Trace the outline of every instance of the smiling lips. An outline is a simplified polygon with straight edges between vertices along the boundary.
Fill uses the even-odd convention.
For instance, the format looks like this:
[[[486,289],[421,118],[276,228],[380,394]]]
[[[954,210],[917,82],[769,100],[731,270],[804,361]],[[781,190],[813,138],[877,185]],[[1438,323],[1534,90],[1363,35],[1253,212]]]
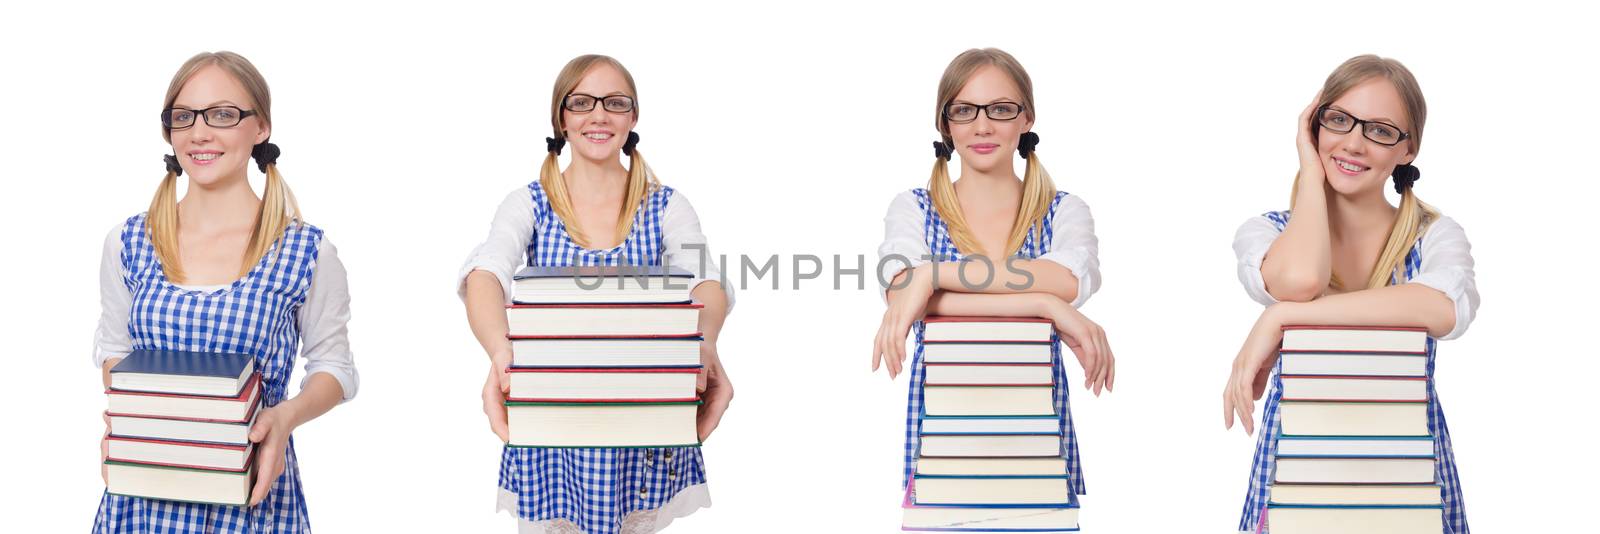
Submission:
[[[1357,162],[1336,157],[1331,157],[1332,161],[1335,163],[1335,167],[1345,174],[1350,176],[1354,176],[1366,171],[1371,167],[1363,166]]]
[[[978,144],[970,145],[970,148],[975,152],[979,154],[989,154],[998,149],[999,145],[985,143],[983,144]]]
[[[194,164],[203,166],[212,164],[214,160],[220,158],[223,153],[216,151],[198,151],[194,152],[190,152],[188,155]]]
[[[598,144],[602,144],[608,142],[614,135],[610,132],[593,131],[595,132],[585,132],[583,135],[584,138]]]

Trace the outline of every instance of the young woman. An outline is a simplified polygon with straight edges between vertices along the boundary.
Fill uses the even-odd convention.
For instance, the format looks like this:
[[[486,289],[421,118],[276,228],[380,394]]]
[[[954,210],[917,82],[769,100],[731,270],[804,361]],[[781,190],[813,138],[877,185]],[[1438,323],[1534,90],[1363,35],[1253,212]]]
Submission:
[[[512,276],[519,266],[616,265],[659,265],[665,262],[705,277],[691,281],[692,297],[705,305],[700,314],[703,402],[698,423],[700,440],[706,439],[718,423],[732,396],[732,386],[721,366],[716,341],[733,300],[731,287],[711,263],[702,265],[698,248],[706,244],[694,209],[680,192],[657,183],[638,148],[639,136],[632,131],[639,114],[634,79],[615,58],[587,54],[571,60],[558,75],[552,95],[551,120],[554,130],[539,179],[512,191],[500,205],[487,239],[475,249],[460,272],[459,291],[466,305],[469,324],[491,361],[482,397],[491,428],[502,441],[508,441],[504,396],[510,386],[506,373],[512,359],[505,306],[512,298]],[[499,506],[519,517],[519,532],[654,532],[710,503],[700,448],[636,449],[555,449],[506,447],[501,460]],[[569,145],[573,155],[567,168],[560,169],[557,156]]]
[[[879,249],[882,280],[891,281],[886,297],[888,305],[872,353],[872,370],[884,363],[892,379],[903,370],[905,338],[914,327],[918,347],[912,359],[904,472],[907,481],[913,473],[921,414],[923,316],[928,314],[978,316],[1024,316],[1050,319],[1085,371],[1084,387],[1097,395],[1114,384],[1114,359],[1102,328],[1076,311],[1099,286],[1097,244],[1091,215],[1082,198],[1057,191],[1034,149],[1040,138],[1030,131],[1036,118],[1031,80],[1015,57],[993,48],[968,50],[951,61],[940,81],[934,122],[942,140],[934,143],[936,159],[928,188],[903,192],[892,202],[885,217],[885,239]],[[1085,491],[1067,400],[1067,377],[1057,345],[1052,347],[1056,389],[1055,407],[1063,429],[1063,450],[1068,461],[1071,488],[1079,495]],[[952,183],[946,166],[952,153],[960,156],[960,177]],[[962,282],[958,270],[966,268],[968,282],[992,278],[988,285],[970,286]],[[1013,151],[1027,162],[1021,178],[1015,173]],[[990,261],[962,262],[982,256]]]
[[[112,366],[135,349],[243,353],[253,355],[262,379],[262,407],[248,436],[256,445],[256,481],[247,507],[196,504],[104,494],[96,519],[94,532],[310,532],[291,434],[294,429],[355,395],[358,381],[347,338],[349,303],[345,272],[334,247],[321,230],[302,221],[293,197],[275,165],[280,150],[268,140],[271,133],[270,93],[263,77],[248,60],[232,52],[200,53],[184,63],[170,83],[161,112],[162,130],[174,153],[165,157],[167,172],[147,212],[129,218],[106,236],[100,277],[102,312],[95,338],[95,360],[108,387]],[[297,352],[307,360],[299,394],[288,398],[290,378]],[[246,170],[252,159],[267,178],[263,195],[258,198],[247,182]],[[188,190],[180,202],[176,197],[177,178],[188,176]]]
[[[1428,368],[1431,376],[1436,339],[1453,339],[1465,333],[1478,305],[1470,246],[1460,225],[1419,200],[1413,188],[1421,173],[1412,164],[1419,151],[1426,114],[1425,100],[1413,75],[1398,61],[1367,55],[1349,59],[1330,74],[1317,98],[1299,115],[1297,143],[1300,163],[1289,211],[1271,212],[1245,221],[1234,240],[1239,276],[1249,296],[1267,306],[1236,357],[1223,398],[1225,425],[1230,428],[1236,415],[1247,433],[1253,431],[1253,401],[1268,391],[1240,530],[1256,529],[1267,501],[1267,485],[1273,469],[1280,421],[1277,413],[1282,394],[1276,357],[1283,324],[1422,326],[1428,330]],[[1445,533],[1469,533],[1446,422],[1430,378],[1428,383],[1430,424],[1435,442],[1437,478],[1443,489]],[[1401,203],[1398,207],[1388,204],[1383,190],[1391,175]]]

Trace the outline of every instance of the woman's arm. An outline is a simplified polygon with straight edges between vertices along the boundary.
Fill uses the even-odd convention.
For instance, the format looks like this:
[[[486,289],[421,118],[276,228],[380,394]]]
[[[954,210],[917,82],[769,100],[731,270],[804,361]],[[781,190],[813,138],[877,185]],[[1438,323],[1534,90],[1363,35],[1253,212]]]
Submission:
[[[1034,317],[1051,320],[1055,329],[1060,333],[1063,341],[1078,359],[1085,373],[1084,387],[1098,396],[1102,389],[1109,391],[1115,386],[1115,358],[1103,329],[1083,315],[1072,305],[1052,295],[1040,293],[987,294],[938,291],[928,300],[927,315],[966,316]]]
[[[1331,275],[1331,248],[1326,191],[1326,178],[1321,159],[1313,140],[1312,128],[1317,128],[1312,121],[1316,100],[1300,116],[1297,144],[1300,162],[1293,213],[1282,234],[1273,243],[1263,260],[1261,270],[1267,291],[1279,301],[1305,302],[1315,298],[1328,286]]]
[[[509,390],[508,368],[512,359],[512,347],[507,335],[509,329],[504,308],[512,299],[512,277],[523,256],[524,248],[532,240],[536,218],[530,194],[524,187],[514,190],[503,200],[492,221],[490,231],[484,242],[477,246],[459,272],[458,291],[463,300],[470,328],[491,362],[482,393],[483,407],[493,432],[503,441],[509,440],[504,399]]]
[[[705,441],[718,425],[733,396],[733,387],[721,363],[717,343],[728,312],[728,301],[720,282],[708,280],[697,285],[691,293],[694,299],[702,303],[704,307],[700,310],[698,325],[704,339],[701,344],[701,357],[702,371],[699,384],[703,403],[700,408],[697,420],[698,439]]]

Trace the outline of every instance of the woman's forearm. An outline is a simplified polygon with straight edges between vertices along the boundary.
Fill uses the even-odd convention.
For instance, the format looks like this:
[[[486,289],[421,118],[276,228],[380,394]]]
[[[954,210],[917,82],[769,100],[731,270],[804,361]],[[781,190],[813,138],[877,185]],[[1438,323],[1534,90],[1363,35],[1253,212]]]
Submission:
[[[509,354],[512,345],[507,337],[509,329],[506,316],[504,291],[498,279],[491,273],[484,271],[474,271],[468,274],[465,303],[468,319],[472,332],[488,355]]]
[[[706,343],[715,346],[728,311],[728,301],[721,283],[717,281],[704,281],[697,285],[691,292],[693,299],[701,303],[704,307],[699,311],[698,327]]]
[[[1065,302],[1073,302],[1077,297],[1079,280],[1069,269],[1053,261],[1020,259],[1013,258],[1009,262],[1003,259],[996,261],[971,260],[963,262],[937,262],[937,272],[931,273],[938,289],[948,291],[989,294],[1040,293],[1051,295]]]
[[[1452,331],[1455,324],[1455,306],[1448,296],[1430,287],[1419,284],[1402,284],[1398,285],[1325,296],[1308,302],[1281,302],[1270,307],[1268,311],[1279,325],[1310,324],[1344,326],[1402,326],[1425,327],[1431,337],[1441,337]]]
[[[1296,193],[1295,208],[1281,235],[1274,240],[1262,262],[1261,271],[1267,292],[1280,301],[1307,302],[1322,294],[1331,279],[1331,241],[1325,188],[1321,180],[1306,180]]]

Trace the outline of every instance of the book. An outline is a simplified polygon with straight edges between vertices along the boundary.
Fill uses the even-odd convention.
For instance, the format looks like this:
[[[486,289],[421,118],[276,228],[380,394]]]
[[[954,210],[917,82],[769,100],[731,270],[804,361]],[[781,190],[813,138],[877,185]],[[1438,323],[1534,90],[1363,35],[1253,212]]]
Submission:
[[[1299,436],[1281,435],[1278,440],[1276,451],[1277,457],[1386,457],[1433,458],[1435,454],[1433,436],[1370,436],[1366,437],[1344,436]]]
[[[701,303],[684,304],[514,304],[506,306],[510,338],[571,337],[600,337],[699,336],[698,323]]]
[[[110,371],[112,388],[116,390],[220,397],[233,397],[241,391],[254,371],[254,357],[244,354],[149,350],[135,350],[116,364]]]
[[[1055,415],[1053,387],[1011,386],[992,386],[978,387],[956,386],[925,386],[923,392],[923,414],[930,416],[1013,415]]]
[[[696,422],[697,407],[701,402],[634,403],[586,402],[582,403],[506,401],[511,446],[587,448],[622,447],[691,447],[699,445]]]
[[[1001,458],[918,458],[915,465],[916,473],[928,475],[1061,475],[1067,473],[1066,459],[1059,456],[1053,457]]]
[[[1274,474],[1274,483],[1353,484],[1427,484],[1435,482],[1435,463],[1433,458],[1306,458],[1281,456],[1276,459]]]
[[[553,338],[512,339],[513,357],[512,366],[517,367],[591,367],[596,366],[619,367],[699,367],[702,336],[692,336],[661,337]]]
[[[249,444],[248,435],[258,410],[252,412],[250,419],[240,422],[144,417],[109,414],[111,435],[130,438],[163,439],[182,441],[239,445]]]
[[[254,443],[247,443],[243,445],[174,441],[114,436],[107,436],[108,447],[107,460],[159,465],[171,467],[214,469],[234,471],[244,470],[254,450]]]
[[[1053,385],[1053,368],[1049,363],[1027,364],[954,364],[929,362],[925,364],[924,383],[928,385],[985,385],[1048,386]]]
[[[1286,400],[1280,404],[1281,433],[1287,435],[1325,436],[1429,436],[1427,402],[1311,402]]]
[[[208,504],[243,506],[247,504],[253,479],[253,461],[250,468],[240,471],[235,471],[170,467],[112,460],[105,460],[108,493],[120,495]]]
[[[923,434],[920,440],[919,456],[924,458],[931,457],[1035,457],[1060,456],[1063,452],[1060,434],[1049,434],[1027,435],[1023,434],[1003,435],[937,435]]]
[[[1318,326],[1307,325],[1292,325],[1283,327],[1281,351],[1290,352],[1304,351],[1311,352],[1392,353],[1404,353],[1419,354],[1426,353],[1428,336],[1425,328],[1409,327]]]
[[[951,341],[933,341],[923,343],[923,359],[926,364],[959,363],[990,364],[1051,364],[1053,343],[1047,341],[1013,342],[973,342]]]
[[[1281,374],[1309,376],[1320,375],[1343,376],[1370,376],[1425,377],[1427,373],[1427,354],[1381,354],[1298,352],[1282,352],[1280,356],[1282,363]]]
[[[1426,377],[1359,377],[1282,375],[1282,400],[1369,401],[1402,401],[1425,402],[1428,398]]]
[[[1443,531],[1443,520],[1442,507],[1438,505],[1400,506],[1387,507],[1274,505],[1269,503],[1266,516],[1267,523],[1273,534],[1436,534]]]
[[[1276,484],[1269,487],[1269,502],[1277,504],[1326,505],[1442,505],[1441,487],[1436,484],[1402,485],[1362,485]]]
[[[646,303],[686,303],[691,301],[691,281],[694,275],[683,269],[667,266],[570,266],[566,267],[528,266],[521,268],[513,277],[513,302],[521,304]]]
[[[1047,319],[1026,317],[976,317],[954,316],[929,316],[924,319],[924,336],[924,342],[952,341],[981,341],[1048,342],[1053,340],[1054,328],[1053,323]]]
[[[107,414],[113,415],[174,418],[223,422],[244,422],[253,417],[259,399],[260,377],[256,372],[247,382],[245,388],[232,397],[222,397],[127,391],[123,391],[112,388],[107,390],[108,404]]]
[[[994,507],[981,508],[933,505],[920,505],[913,502],[914,482],[907,488],[902,507],[902,530],[909,531],[954,532],[1029,532],[1033,533],[1078,532],[1078,503],[1075,495],[1069,495],[1070,500],[1068,506],[1056,508],[1040,508],[1034,507],[1016,508]]]
[[[921,423],[921,434],[926,435],[955,434],[1040,434],[1049,433],[1060,434],[1063,430],[1059,419],[1054,415],[1039,415],[1035,416],[925,416]]]
[[[601,401],[690,402],[695,400],[699,366],[679,368],[509,368],[510,392],[509,401]]]
[[[1066,475],[1040,476],[957,476],[916,474],[913,505],[933,505],[987,507],[1025,507],[1062,508],[1071,506],[1073,498]]]

